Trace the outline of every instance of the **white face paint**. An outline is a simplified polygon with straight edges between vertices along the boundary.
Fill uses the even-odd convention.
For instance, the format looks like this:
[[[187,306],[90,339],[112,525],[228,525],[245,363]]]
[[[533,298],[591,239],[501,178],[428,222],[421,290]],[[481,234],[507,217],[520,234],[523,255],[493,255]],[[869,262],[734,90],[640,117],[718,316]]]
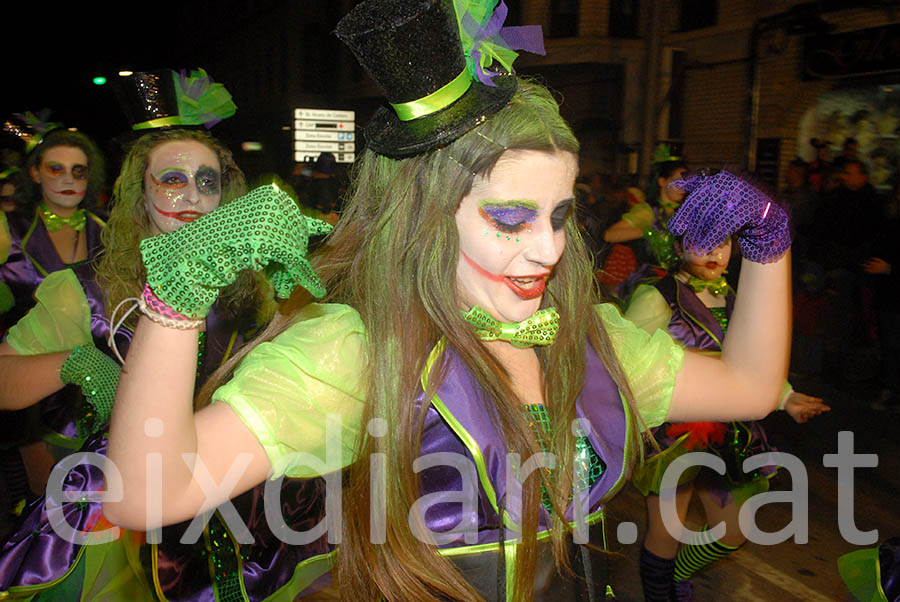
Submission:
[[[562,255],[565,244],[564,220],[574,202],[574,185],[577,172],[577,160],[568,152],[551,153],[527,150],[511,150],[505,152],[496,164],[489,178],[476,177],[470,193],[462,199],[456,215],[460,249],[456,285],[466,309],[477,304],[495,318],[505,322],[519,322],[539,309],[547,281]]]
[[[691,274],[703,280],[713,280],[723,275],[729,264],[731,254],[732,244],[731,238],[726,238],[726,240],[717,247],[708,253],[703,255],[696,254],[686,249],[683,253],[683,257],[685,261],[684,269]]]
[[[49,210],[64,217],[71,215],[82,201],[86,193],[88,174],[88,158],[80,147],[59,145],[51,148],[42,153],[40,164],[30,168],[30,175],[33,181],[41,185],[42,199]]]
[[[196,140],[176,140],[160,144],[149,153],[144,179],[144,190],[145,206],[155,233],[174,231],[183,225],[217,208],[221,199],[221,177],[219,160],[213,150]]]

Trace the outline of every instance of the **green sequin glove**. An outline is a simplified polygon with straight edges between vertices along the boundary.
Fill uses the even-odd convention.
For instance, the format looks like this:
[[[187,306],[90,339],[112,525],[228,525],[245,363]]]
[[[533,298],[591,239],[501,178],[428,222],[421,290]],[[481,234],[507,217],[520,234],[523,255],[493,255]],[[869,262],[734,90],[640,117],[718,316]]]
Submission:
[[[74,384],[80,387],[83,394],[84,404],[78,411],[77,424],[80,437],[87,437],[107,424],[111,413],[121,371],[121,367],[112,359],[92,345],[80,345],[74,349],[62,366],[60,372],[60,380],[66,384]]]
[[[204,317],[217,297],[220,289],[232,283],[240,271],[247,269],[258,271],[265,268],[278,297],[287,298],[298,284],[317,297],[325,296],[324,286],[306,259],[309,235],[327,233],[332,227],[325,222],[302,215],[295,201],[275,185],[267,185],[256,189],[224,206],[170,233],[164,233],[144,240],[141,244],[142,257],[147,270],[147,282],[156,297],[184,316],[195,319]]]

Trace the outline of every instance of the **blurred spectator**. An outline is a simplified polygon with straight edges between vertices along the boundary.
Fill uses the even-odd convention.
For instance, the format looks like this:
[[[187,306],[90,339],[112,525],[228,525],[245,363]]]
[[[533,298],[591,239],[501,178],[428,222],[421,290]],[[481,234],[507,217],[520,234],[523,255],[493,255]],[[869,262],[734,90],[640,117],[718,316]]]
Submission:
[[[846,137],[843,143],[841,154],[836,157],[834,161],[835,166],[842,168],[846,163],[859,160],[858,151],[859,153],[859,145],[857,139],[853,137]]]
[[[306,204],[321,212],[326,220],[332,222],[336,221],[340,206],[340,183],[337,177],[337,163],[333,154],[329,152],[321,152],[312,167],[312,173],[307,189]]]
[[[870,276],[866,278],[874,293],[874,302],[878,320],[878,338],[882,361],[881,380],[881,390],[872,405],[873,409],[900,412],[900,185],[897,185],[885,206],[885,218],[876,229],[873,237],[871,255],[862,265],[863,271]]]
[[[811,138],[810,143],[816,150],[816,158],[807,166],[807,176],[813,190],[821,193],[824,176],[830,169],[831,163],[828,159],[828,149],[830,142],[816,138]]]

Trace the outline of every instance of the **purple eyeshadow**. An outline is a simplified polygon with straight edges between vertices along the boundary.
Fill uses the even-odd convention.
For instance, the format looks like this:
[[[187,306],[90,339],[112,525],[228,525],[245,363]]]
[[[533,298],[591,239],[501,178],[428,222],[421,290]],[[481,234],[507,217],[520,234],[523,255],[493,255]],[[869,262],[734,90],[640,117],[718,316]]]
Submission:
[[[489,205],[482,208],[485,214],[492,220],[500,224],[508,226],[516,226],[528,222],[533,222],[538,211],[521,206],[512,206],[508,207],[500,206],[491,206]]]

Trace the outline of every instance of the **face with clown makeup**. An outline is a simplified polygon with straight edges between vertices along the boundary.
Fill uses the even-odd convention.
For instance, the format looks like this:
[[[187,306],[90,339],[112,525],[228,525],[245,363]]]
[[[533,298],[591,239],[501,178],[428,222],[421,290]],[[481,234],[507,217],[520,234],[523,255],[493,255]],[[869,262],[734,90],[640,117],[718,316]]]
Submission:
[[[683,251],[682,256],[685,262],[683,269],[692,275],[704,280],[714,280],[723,275],[729,264],[732,247],[732,243],[731,238],[727,238],[717,247],[706,254],[698,254],[687,249]]]
[[[144,178],[144,201],[154,234],[173,231],[185,224],[217,208],[221,199],[221,182],[220,163],[214,151],[197,140],[175,140],[160,144],[149,153]]]
[[[564,222],[574,203],[574,185],[577,172],[577,159],[568,152],[551,153],[528,150],[510,150],[503,154],[488,177],[476,176],[470,193],[462,199],[455,217],[458,229],[460,253],[458,262],[456,286],[465,310],[476,304],[500,321],[517,322],[525,319],[539,309],[546,284],[562,255],[565,244]]]
[[[72,215],[85,196],[88,177],[88,157],[80,147],[59,145],[48,149],[42,153],[39,165],[31,167],[29,172],[32,180],[40,185],[43,201],[49,210],[64,217]]]

